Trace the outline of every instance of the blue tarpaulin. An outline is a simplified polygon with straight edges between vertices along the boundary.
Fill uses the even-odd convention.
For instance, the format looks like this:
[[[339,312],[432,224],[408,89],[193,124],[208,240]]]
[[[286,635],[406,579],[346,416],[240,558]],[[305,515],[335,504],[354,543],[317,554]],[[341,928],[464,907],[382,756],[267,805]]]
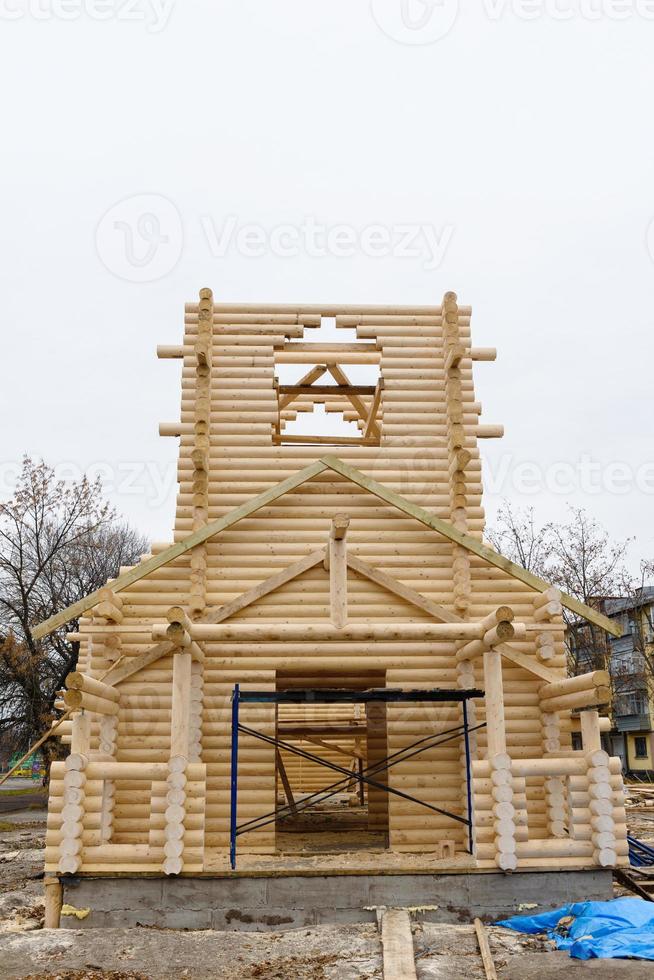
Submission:
[[[570,956],[578,959],[605,958],[633,958],[654,960],[654,903],[638,898],[620,898],[604,902],[585,902],[570,904],[539,915],[511,917],[495,924],[520,932],[533,934],[544,933],[555,942],[558,948],[568,950]]]

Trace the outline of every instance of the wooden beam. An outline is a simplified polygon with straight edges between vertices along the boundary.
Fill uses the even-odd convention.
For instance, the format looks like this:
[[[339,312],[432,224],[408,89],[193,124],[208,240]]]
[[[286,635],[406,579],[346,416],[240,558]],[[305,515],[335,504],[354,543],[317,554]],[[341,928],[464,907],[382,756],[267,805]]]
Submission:
[[[499,644],[494,649],[500,652],[504,658],[544,680],[551,683],[561,680],[561,674],[544,665],[534,658],[515,649],[507,644]]]
[[[181,757],[188,759],[189,753],[190,730],[191,690],[191,679],[192,657],[191,653],[178,650],[173,658],[170,754],[170,758]]]
[[[283,762],[279,749],[276,749],[276,758],[278,770],[288,805],[293,815],[297,815],[297,810],[292,790]]]
[[[347,624],[348,601],[347,586],[347,530],[350,520],[348,516],[343,514],[333,517],[329,542],[330,609],[331,619],[333,625],[340,629]]]
[[[298,561],[286,567],[224,605],[216,609],[210,609],[196,622],[218,624],[265,596],[291,581],[306,571],[323,561],[326,553],[326,548],[322,548],[307,555]]]
[[[488,758],[492,759],[496,755],[506,753],[506,738],[501,656],[496,649],[491,648],[483,654],[487,747]]]
[[[318,475],[328,468],[328,463],[318,460],[214,521],[207,524],[165,550],[128,570],[110,583],[112,590],[117,592],[140,580],[152,572],[174,560],[218,533],[234,525],[280,497]],[[98,593],[103,590],[97,590],[34,627],[32,633],[34,639],[40,639],[71,620],[80,616],[100,601]]]
[[[356,572],[368,578],[431,615],[439,621],[453,623],[465,622],[460,616],[440,605],[391,576],[353,555],[348,553],[347,560],[349,566]],[[495,649],[499,650],[503,657],[518,666],[551,683],[561,681],[561,675],[532,658],[514,649],[506,644],[499,644]]]
[[[44,878],[45,914],[44,929],[58,929],[60,926],[61,911],[63,903],[63,887],[58,877],[49,876]]]
[[[329,468],[413,518],[475,554],[538,592],[547,590],[551,586],[539,577],[509,560],[467,533],[460,531],[451,524],[434,515],[369,477],[357,469],[344,463],[337,457],[329,455],[321,459]],[[621,636],[622,632],[620,627],[605,616],[571,596],[562,593],[561,601],[569,610],[591,622],[615,636]]]
[[[195,623],[219,623],[297,576],[306,570],[321,562],[324,558],[327,549],[321,549],[314,552],[254,587],[218,609],[211,609]],[[104,678],[105,682],[112,685],[117,685],[147,666],[164,656],[173,652],[177,648],[174,643],[166,640],[158,643],[149,650],[134,658],[118,664],[107,673]],[[190,649],[196,660],[203,660],[202,650],[193,642]]]
[[[365,342],[365,341],[338,343],[306,342],[301,342],[289,341],[284,344],[281,350],[287,352],[304,352],[315,353],[318,359],[321,360],[320,355],[324,353],[328,354],[370,352],[376,352],[380,350],[375,342]]]
[[[364,429],[363,435],[366,439],[372,436],[374,429],[378,429],[377,420],[377,416],[379,409],[384,384],[381,378],[376,386],[371,406]]]
[[[502,556],[476,539],[404,498],[356,469],[344,463],[336,456],[328,455],[318,460],[214,521],[209,523],[163,551],[128,570],[112,582],[113,591],[118,592],[243,519],[328,469],[338,473],[369,492],[497,567],[539,592],[549,588],[548,583]],[[33,637],[39,639],[83,613],[101,601],[99,594],[102,590],[97,590],[31,629]],[[562,594],[562,603],[569,609],[615,636],[621,636],[621,628],[606,617],[570,596]],[[354,444],[366,444],[364,440],[354,440]],[[338,437],[325,437],[329,440],[336,442]]]
[[[327,549],[323,548],[308,555],[260,583],[228,603],[216,609],[211,608],[196,623],[219,623],[266,595],[323,561]],[[172,642],[162,641],[140,655],[117,665],[105,675],[104,682],[115,686],[162,657],[173,652],[176,647]],[[194,648],[197,644],[191,644],[191,652],[199,659]]]
[[[417,976],[415,965],[410,919],[408,911],[404,909],[385,909],[382,914],[381,932],[383,953],[383,980],[416,980]]]
[[[158,643],[150,649],[135,657],[123,659],[115,665],[104,675],[103,679],[106,684],[115,686],[161,658],[173,652],[176,648],[174,644],[166,640]]]
[[[347,397],[357,412],[364,423],[367,423],[369,413],[367,407],[358,395],[348,395]],[[350,387],[350,382],[346,374],[338,364],[328,364],[327,367],[329,372],[340,385]],[[370,433],[368,433],[376,439],[380,436],[378,425],[373,421]]]
[[[338,753],[345,756],[350,759],[354,758],[357,760],[364,758],[360,752],[356,749],[349,751],[336,744],[332,744],[316,736],[308,735],[305,734],[301,736],[300,740],[309,742]]]
[[[20,768],[23,762],[45,742],[48,738],[52,736],[60,725],[69,718],[74,709],[68,709],[60,717],[53,722],[50,729],[34,743],[22,757],[11,767],[9,771],[0,778],[0,786],[10,778],[14,771]]]
[[[310,388],[316,380],[326,373],[327,369],[326,365],[322,364],[317,364],[293,386],[279,386],[279,409],[280,411],[293,401],[298,394],[303,393],[302,389]],[[302,390],[290,392],[289,388]]]
[[[474,926],[481,957],[485,972],[486,980],[497,980],[497,975],[491,952],[487,934],[485,927],[479,918],[474,918]]]
[[[302,384],[301,382],[296,385],[279,385],[279,391],[280,395],[288,395],[292,396],[286,404],[293,400],[297,395],[313,395],[346,396],[353,395],[374,396],[376,390],[376,386],[356,385],[328,385]]]
[[[392,576],[380,570],[348,552],[347,557],[347,564],[356,572],[376,583],[421,609],[427,612],[439,621],[453,623],[464,622],[459,616],[413,589]]]
[[[361,437],[347,436],[330,436],[295,434],[283,434],[279,436],[273,436],[273,444],[278,445],[290,444],[309,445],[327,445],[378,446],[380,442],[376,439],[365,439]]]
[[[366,725],[359,723],[350,724],[322,722],[294,722],[286,721],[278,723],[278,732],[286,738],[303,738],[307,735],[317,736],[323,739],[330,738],[345,738],[355,736],[366,736]]]

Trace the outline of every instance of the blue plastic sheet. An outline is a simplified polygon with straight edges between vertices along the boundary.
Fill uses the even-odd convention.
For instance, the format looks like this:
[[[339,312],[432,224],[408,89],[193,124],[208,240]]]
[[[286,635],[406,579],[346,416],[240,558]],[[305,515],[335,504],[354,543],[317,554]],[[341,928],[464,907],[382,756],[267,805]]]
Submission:
[[[582,960],[594,958],[633,958],[654,960],[654,904],[639,898],[621,898],[610,901],[573,903],[539,915],[511,917],[495,924],[520,932],[533,934],[544,933],[555,942],[558,948],[568,950],[570,956]],[[559,925],[562,919],[572,919]]]

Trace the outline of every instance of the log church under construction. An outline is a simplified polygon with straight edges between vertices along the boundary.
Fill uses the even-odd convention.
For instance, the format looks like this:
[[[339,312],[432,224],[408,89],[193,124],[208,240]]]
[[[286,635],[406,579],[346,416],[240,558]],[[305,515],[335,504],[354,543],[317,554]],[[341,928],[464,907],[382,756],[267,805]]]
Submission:
[[[221,304],[204,288],[197,303],[187,304],[183,342],[157,350],[160,357],[181,360],[181,419],[160,425],[160,433],[179,439],[178,492],[172,542],[162,543],[100,590],[36,627],[36,638],[76,620],[79,666],[67,679],[60,732],[71,749],[66,759],[52,764],[46,846],[47,891],[55,905],[63,883],[126,876],[235,878],[268,874],[467,873],[608,869],[628,863],[621,763],[603,750],[601,708],[609,701],[608,675],[602,671],[566,677],[563,609],[615,634],[615,624],[497,553],[485,542],[479,439],[501,437],[502,426],[482,423],[473,385],[473,361],[494,361],[495,350],[472,346],[469,309],[450,292],[434,307]],[[322,341],[326,325],[342,342]],[[580,732],[580,748],[572,746],[572,727]]]

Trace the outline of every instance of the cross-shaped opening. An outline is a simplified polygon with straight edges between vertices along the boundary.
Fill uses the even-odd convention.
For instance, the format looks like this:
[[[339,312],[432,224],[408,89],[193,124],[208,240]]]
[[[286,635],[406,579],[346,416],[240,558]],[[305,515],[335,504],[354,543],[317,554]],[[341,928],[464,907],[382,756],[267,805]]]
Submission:
[[[320,328],[312,332],[311,341],[285,343],[283,350],[276,352],[276,375],[275,382],[278,398],[278,418],[273,430],[273,442],[280,444],[311,444],[335,445],[350,444],[379,445],[381,437],[382,396],[383,384],[379,368],[380,352],[375,344],[355,340],[343,342],[343,328],[337,333],[333,318],[322,318]]]

